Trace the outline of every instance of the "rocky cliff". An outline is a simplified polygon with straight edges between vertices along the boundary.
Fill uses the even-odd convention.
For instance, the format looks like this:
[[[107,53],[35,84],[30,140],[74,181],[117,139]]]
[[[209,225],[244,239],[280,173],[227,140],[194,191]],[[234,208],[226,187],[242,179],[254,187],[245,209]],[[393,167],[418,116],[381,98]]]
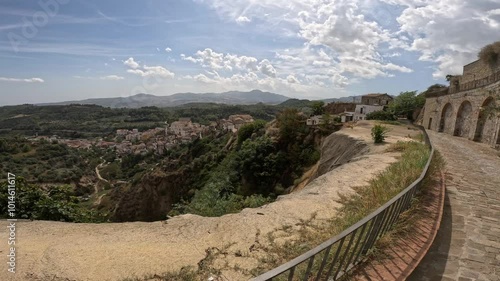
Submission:
[[[313,178],[316,178],[333,170],[341,165],[351,162],[355,158],[365,153],[369,150],[367,144],[356,140],[346,135],[333,133],[324,140],[321,150],[321,156],[318,168]]]

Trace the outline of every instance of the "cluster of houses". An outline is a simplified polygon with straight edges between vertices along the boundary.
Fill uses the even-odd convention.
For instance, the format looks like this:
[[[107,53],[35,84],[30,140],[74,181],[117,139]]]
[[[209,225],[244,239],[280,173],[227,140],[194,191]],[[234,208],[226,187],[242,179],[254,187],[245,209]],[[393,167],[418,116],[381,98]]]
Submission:
[[[227,120],[223,119],[218,122],[211,122],[208,126],[193,122],[188,118],[180,118],[164,128],[158,127],[144,132],[140,132],[136,129],[130,130],[123,129],[117,130],[115,141],[110,147],[116,147],[116,151],[119,155],[130,154],[143,154],[150,152],[161,155],[166,151],[179,144],[183,143],[187,143],[199,138],[203,138],[203,136],[218,130],[225,131],[237,132],[239,128],[245,124],[250,123],[254,121],[253,117],[249,115],[231,115]]]
[[[383,111],[389,104],[393,99],[393,97],[385,93],[373,93],[362,96],[361,100],[361,104],[357,104],[354,112],[345,112],[340,114],[341,120],[342,123],[354,121],[366,120],[366,115],[373,112],[379,111]]]
[[[231,115],[227,120],[225,119],[220,120],[220,126],[222,130],[226,130],[231,131],[234,133],[238,131],[245,124],[254,122],[254,118],[250,115],[245,115],[247,114],[243,115]]]
[[[129,129],[117,129],[115,138],[111,141],[107,141],[102,139],[95,140],[79,139],[63,139],[56,136],[36,136],[28,139],[34,141],[45,140],[65,144],[73,148],[89,149],[93,146],[106,149],[107,148],[115,149],[118,155],[135,154],[144,154],[151,152],[161,155],[166,151],[182,143],[187,143],[204,136],[212,132],[223,131],[229,131],[235,133],[244,125],[248,123],[254,122],[253,116],[241,114],[243,115],[231,115],[226,119],[222,119],[217,122],[211,122],[208,126],[193,122],[188,118],[180,118],[165,127],[159,127],[141,132],[137,129],[127,130]]]
[[[392,101],[394,98],[386,93],[371,93],[373,94],[368,94],[361,97],[361,103],[355,104],[355,108],[354,111],[345,111],[337,115],[340,117],[342,123],[357,121],[366,120],[367,114],[378,111],[383,111]],[[307,125],[311,126],[318,125],[324,123],[323,117],[319,115],[311,117],[306,121]]]

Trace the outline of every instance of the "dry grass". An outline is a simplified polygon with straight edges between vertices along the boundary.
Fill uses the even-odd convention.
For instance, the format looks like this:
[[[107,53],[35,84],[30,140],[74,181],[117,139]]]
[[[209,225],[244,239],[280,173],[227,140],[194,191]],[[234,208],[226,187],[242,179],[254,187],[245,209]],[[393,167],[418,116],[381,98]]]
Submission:
[[[412,238],[416,223],[422,219],[428,217],[425,207],[431,203],[427,202],[435,199],[429,197],[434,195],[430,193],[430,188],[433,187],[441,181],[441,173],[445,167],[445,162],[441,155],[438,151],[435,151],[428,173],[412,201],[411,207],[406,211],[401,214],[396,223],[387,233],[376,242],[373,249],[366,258],[366,262],[370,262],[372,260],[380,261],[386,257],[386,250],[391,248],[397,240]],[[361,268],[364,264],[360,264]]]
[[[160,274],[155,274],[139,277],[133,277],[124,279],[121,281],[203,281],[209,280],[216,281],[228,280],[220,277],[221,275],[221,269],[217,269],[214,265],[214,263],[220,256],[224,256],[228,254],[228,249],[234,244],[227,244],[220,248],[215,247],[209,248],[205,250],[206,254],[205,258],[198,262],[198,267],[188,266],[176,271],[172,271]],[[227,269],[228,265],[223,269]]]
[[[260,260],[260,266],[251,271],[253,275],[261,274],[286,262],[313,248],[354,224],[375,210],[400,192],[419,177],[427,162],[430,152],[427,146],[418,142],[399,142],[391,146],[388,150],[402,152],[401,158],[369,182],[369,186],[357,188],[357,194],[348,196],[341,196],[341,202],[344,206],[339,209],[339,214],[335,217],[328,220],[320,220],[313,216],[309,219],[293,226],[285,226],[268,235],[266,244],[261,246],[263,252],[267,253],[265,257]],[[298,276],[305,273],[308,264],[304,263],[295,270]],[[318,269],[324,254],[320,254],[315,260],[313,271]],[[284,275],[275,280],[286,280]],[[329,255],[337,249],[333,247]],[[374,254],[378,253],[375,248]]]

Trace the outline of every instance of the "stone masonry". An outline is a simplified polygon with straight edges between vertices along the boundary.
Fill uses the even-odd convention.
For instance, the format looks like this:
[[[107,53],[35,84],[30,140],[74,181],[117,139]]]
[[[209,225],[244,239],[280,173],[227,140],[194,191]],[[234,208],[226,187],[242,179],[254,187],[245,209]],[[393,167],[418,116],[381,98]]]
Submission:
[[[480,61],[477,61],[468,65],[464,66],[464,75],[458,76],[453,76],[450,81],[450,87],[443,92],[427,94],[423,122],[423,126],[428,129],[453,135],[488,144],[492,146],[500,146],[500,118],[494,115],[492,110],[500,101],[500,62],[495,66],[484,64]]]

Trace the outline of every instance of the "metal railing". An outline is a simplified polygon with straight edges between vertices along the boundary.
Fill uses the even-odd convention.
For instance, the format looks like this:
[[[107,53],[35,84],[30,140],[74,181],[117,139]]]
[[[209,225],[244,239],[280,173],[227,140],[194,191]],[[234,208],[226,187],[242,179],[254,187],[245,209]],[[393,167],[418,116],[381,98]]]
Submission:
[[[459,92],[471,90],[483,87],[497,82],[500,81],[500,71],[498,71],[486,77],[485,77],[464,83],[459,84],[457,88],[451,88],[450,93],[457,93]]]
[[[419,188],[428,172],[430,164],[434,154],[434,149],[424,128],[420,127],[424,133],[425,141],[431,148],[431,152],[428,160],[419,178],[401,192],[375,211],[339,234],[307,252],[288,262],[251,280],[256,281],[273,280],[273,278],[278,277],[291,281],[294,280],[302,280],[306,281],[315,280],[338,280],[356,265],[363,261],[363,257],[372,249],[376,241],[386,233],[397,221],[400,215],[410,207],[412,199]]]

